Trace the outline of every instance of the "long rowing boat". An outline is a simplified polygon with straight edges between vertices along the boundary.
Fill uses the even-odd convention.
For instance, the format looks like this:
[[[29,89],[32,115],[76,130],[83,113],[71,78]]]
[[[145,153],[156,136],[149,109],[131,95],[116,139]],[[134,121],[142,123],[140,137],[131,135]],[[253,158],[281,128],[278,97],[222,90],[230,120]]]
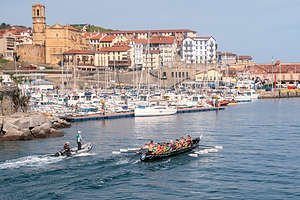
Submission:
[[[140,160],[144,162],[153,161],[169,157],[184,153],[189,152],[196,148],[199,145],[200,139],[199,137],[192,140],[192,145],[190,147],[182,148],[181,149],[170,152],[159,154],[153,154],[150,152],[142,152],[140,155]]]

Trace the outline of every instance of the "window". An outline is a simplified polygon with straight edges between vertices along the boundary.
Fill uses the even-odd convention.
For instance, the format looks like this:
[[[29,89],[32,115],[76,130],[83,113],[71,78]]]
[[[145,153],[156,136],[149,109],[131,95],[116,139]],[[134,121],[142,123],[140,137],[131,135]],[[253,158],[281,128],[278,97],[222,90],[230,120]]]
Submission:
[[[182,76],[184,79],[184,72],[182,72]]]
[[[37,9],[37,16],[39,16],[39,9]]]
[[[175,75],[177,79],[177,72],[175,72]]]
[[[172,79],[174,76],[174,72],[171,72]],[[300,78],[300,75],[299,76]]]
[[[179,78],[181,78],[181,72],[178,72]]]

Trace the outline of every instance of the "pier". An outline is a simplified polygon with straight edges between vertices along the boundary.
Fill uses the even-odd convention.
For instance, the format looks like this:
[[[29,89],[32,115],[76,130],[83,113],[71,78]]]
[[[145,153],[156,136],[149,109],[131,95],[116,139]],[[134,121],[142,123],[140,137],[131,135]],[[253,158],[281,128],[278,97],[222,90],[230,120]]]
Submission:
[[[126,112],[122,113],[108,113],[104,115],[102,114],[95,114],[80,116],[71,116],[62,118],[69,122],[85,121],[90,120],[99,120],[110,119],[123,118],[134,117],[134,112]],[[197,112],[216,111],[226,109],[223,107],[196,107],[192,108],[181,108],[177,110],[177,113]]]

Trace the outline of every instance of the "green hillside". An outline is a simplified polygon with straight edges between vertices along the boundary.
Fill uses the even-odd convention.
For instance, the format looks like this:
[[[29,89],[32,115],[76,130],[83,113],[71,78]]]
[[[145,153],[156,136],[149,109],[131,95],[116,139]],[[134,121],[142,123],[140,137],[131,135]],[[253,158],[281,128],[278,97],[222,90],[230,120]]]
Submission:
[[[71,24],[72,27],[77,29],[79,30],[83,30],[84,26],[85,26],[87,32],[101,32],[114,31],[113,29],[109,29],[98,26],[87,24]]]

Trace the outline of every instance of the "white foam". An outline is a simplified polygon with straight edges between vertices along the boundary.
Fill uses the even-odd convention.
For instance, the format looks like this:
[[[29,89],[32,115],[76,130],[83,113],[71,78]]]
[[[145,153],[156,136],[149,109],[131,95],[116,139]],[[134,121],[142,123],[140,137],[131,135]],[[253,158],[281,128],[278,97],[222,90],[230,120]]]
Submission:
[[[128,151],[136,151],[140,150],[140,148],[128,148]]]
[[[223,146],[215,146],[216,149],[223,149]]]
[[[128,152],[128,149],[120,149],[120,152]]]
[[[194,153],[198,154],[207,154],[208,153],[207,149],[203,149],[205,150],[201,150],[197,152]]]
[[[122,152],[116,151],[112,151],[112,154],[116,155],[121,153]]]
[[[208,152],[218,152],[218,149],[214,148],[210,148],[212,149],[207,149]]]
[[[85,152],[87,153],[83,153],[77,154],[71,157],[79,157],[92,156],[97,154],[95,153],[91,153]]]
[[[198,157],[198,154],[188,154],[189,156],[194,157]]]
[[[64,158],[65,157],[52,157],[45,155],[36,155],[32,156],[28,156],[19,158],[18,159],[8,160],[3,163],[0,164],[0,169],[14,168],[18,168],[26,166],[27,167],[39,167],[53,163],[54,163],[58,162]]]

